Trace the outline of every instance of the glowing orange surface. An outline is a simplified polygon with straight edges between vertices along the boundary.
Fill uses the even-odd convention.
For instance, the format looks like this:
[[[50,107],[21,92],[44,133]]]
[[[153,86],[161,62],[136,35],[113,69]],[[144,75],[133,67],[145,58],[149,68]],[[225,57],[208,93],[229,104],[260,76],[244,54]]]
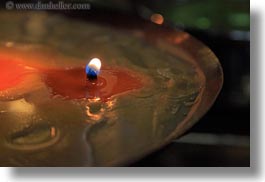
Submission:
[[[142,87],[141,80],[137,77],[133,76],[133,74],[128,72],[128,70],[114,69],[102,69],[100,74],[96,80],[88,81],[85,73],[84,68],[76,68],[67,70],[63,69],[48,70],[44,72],[46,76],[45,77],[45,81],[48,86],[52,88],[53,95],[60,95],[66,98],[72,99],[93,98],[99,98],[104,101],[105,101],[112,96],[131,90],[137,89]]]
[[[0,91],[3,90],[13,87],[20,83],[25,77],[28,74],[32,72],[33,71],[29,68],[28,68],[22,64],[18,61],[11,60],[1,57],[0,58]]]
[[[131,90],[138,89],[142,87],[142,83],[138,76],[130,71],[129,70],[117,68],[113,69],[107,68],[103,68],[97,80],[89,81],[86,79],[85,68],[61,69],[57,69],[33,68],[27,65],[23,65],[22,62],[14,60],[4,58],[0,56],[0,91],[15,87],[19,84],[24,80],[28,78],[25,76],[33,72],[38,73],[43,75],[43,80],[47,86],[51,88],[51,95],[60,95],[67,99],[97,98],[99,98],[104,101],[105,101],[112,96]]]

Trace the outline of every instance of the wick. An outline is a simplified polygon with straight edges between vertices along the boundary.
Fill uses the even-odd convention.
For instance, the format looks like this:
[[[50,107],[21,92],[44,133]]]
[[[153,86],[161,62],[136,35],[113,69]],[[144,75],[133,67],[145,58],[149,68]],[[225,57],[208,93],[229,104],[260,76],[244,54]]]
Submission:
[[[87,80],[93,81],[97,80],[97,75],[95,75],[87,74]]]

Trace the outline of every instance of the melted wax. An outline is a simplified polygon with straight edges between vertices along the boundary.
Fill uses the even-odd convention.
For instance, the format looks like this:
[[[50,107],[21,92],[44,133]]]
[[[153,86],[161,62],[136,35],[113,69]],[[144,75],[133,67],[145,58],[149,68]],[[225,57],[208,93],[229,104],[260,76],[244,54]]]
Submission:
[[[142,87],[142,83],[138,76],[134,76],[137,75],[129,70],[117,68],[113,69],[109,68],[103,68],[100,74],[96,80],[87,80],[85,71],[83,67],[70,69],[57,69],[33,68],[18,61],[12,60],[7,60],[0,57],[0,91],[15,87],[19,84],[25,79],[28,74],[38,73],[43,75],[43,79],[46,85],[52,89],[51,95],[60,95],[67,99],[81,99],[86,98],[90,99],[95,98],[99,98],[103,101],[107,100],[112,96],[126,92],[132,90],[138,89]]]

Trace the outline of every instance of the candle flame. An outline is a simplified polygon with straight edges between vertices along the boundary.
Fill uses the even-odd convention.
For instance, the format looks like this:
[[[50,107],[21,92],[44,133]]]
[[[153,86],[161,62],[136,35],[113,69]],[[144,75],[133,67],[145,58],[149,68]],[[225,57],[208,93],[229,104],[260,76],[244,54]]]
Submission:
[[[96,58],[94,58],[89,62],[88,66],[97,72],[99,72],[101,67],[101,63],[100,59]]]

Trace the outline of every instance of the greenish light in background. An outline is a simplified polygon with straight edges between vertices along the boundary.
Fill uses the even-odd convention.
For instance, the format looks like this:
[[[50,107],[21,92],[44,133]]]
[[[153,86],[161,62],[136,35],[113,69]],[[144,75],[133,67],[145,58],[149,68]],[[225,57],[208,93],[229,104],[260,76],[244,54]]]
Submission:
[[[209,19],[205,17],[201,17],[197,19],[196,22],[196,26],[201,29],[208,29],[211,25],[211,23]]]
[[[194,28],[202,30],[208,30],[227,33],[228,32],[237,30],[242,31],[249,31],[250,26],[250,21],[249,4],[250,0],[204,0],[168,0],[168,1],[158,0],[156,5],[150,5],[154,10],[154,12],[158,12],[162,14],[165,20],[169,21],[176,24],[178,26],[188,28]]]
[[[232,25],[241,27],[248,26],[249,26],[250,18],[249,14],[243,13],[238,13],[236,14],[231,14],[229,17],[229,21]]]

